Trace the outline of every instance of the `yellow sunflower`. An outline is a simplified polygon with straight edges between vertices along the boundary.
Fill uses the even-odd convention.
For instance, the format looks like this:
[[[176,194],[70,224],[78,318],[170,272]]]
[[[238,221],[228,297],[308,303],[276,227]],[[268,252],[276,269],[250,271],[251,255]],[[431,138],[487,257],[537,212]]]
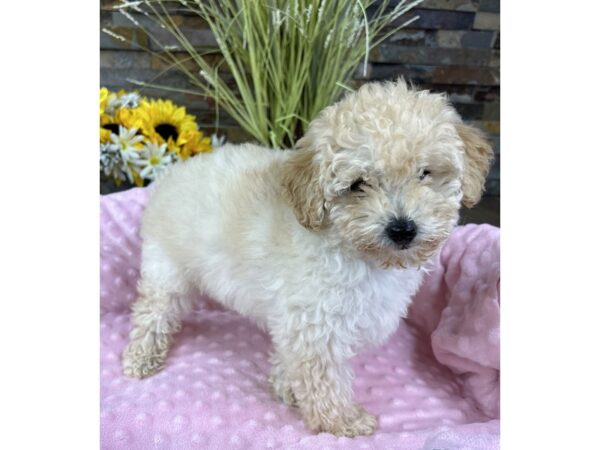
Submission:
[[[109,92],[107,88],[101,88],[100,91],[100,116],[104,115],[107,104],[107,101]]]
[[[141,123],[137,115],[137,109],[127,108],[120,108],[116,110],[114,115],[103,114],[100,119],[101,133],[101,142],[107,142],[111,132],[115,134],[119,134],[119,125],[123,126],[130,129],[135,128],[139,129]]]
[[[136,108],[136,121],[135,126],[140,128],[144,135],[148,136],[152,142],[161,144],[166,143],[169,151],[178,154],[184,159],[192,154],[197,153],[202,146],[206,147],[205,143],[200,146],[200,142],[202,135],[198,129],[194,116],[187,114],[185,107],[179,107],[175,105],[169,100],[142,100],[138,108]]]
[[[102,126],[109,123],[114,119],[106,113],[106,110],[108,99],[110,93],[108,89],[104,87],[100,89],[100,143],[106,143],[110,140],[110,136],[111,130]]]
[[[132,109],[130,108],[121,108],[116,111],[114,118],[116,123],[120,124],[128,128],[140,128],[141,123],[137,108]]]
[[[187,159],[189,157],[198,153],[205,152],[209,152],[212,150],[211,137],[205,137],[201,131],[197,131],[195,132],[184,132],[181,137],[182,144],[180,148],[179,156],[183,159]]]
[[[102,143],[106,143],[110,141],[110,138],[111,130],[110,130],[106,128],[100,127],[100,142]]]

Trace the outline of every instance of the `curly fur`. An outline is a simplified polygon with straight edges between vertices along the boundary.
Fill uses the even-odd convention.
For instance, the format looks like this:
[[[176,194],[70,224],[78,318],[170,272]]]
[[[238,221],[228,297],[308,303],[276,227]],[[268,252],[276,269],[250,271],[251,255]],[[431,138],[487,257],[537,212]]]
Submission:
[[[131,341],[123,355],[124,373],[136,377],[148,376],[163,367],[171,337],[179,329],[182,315],[190,308],[187,291],[197,287],[226,306],[250,317],[271,333],[274,345],[272,380],[274,392],[290,405],[297,405],[309,428],[347,436],[373,433],[377,420],[352,400],[352,373],[346,361],[366,346],[380,344],[396,329],[421,281],[425,265],[456,224],[461,200],[470,206],[479,198],[492,151],[480,134],[465,126],[443,95],[414,90],[400,80],[394,83],[369,84],[320,113],[294,151],[280,152],[249,144],[222,148],[178,165],[158,184],[145,213],[142,226],[143,248],[139,297],[133,309]],[[391,218],[409,217],[419,226],[416,238],[406,249],[389,240],[384,230]],[[359,179],[364,180],[360,190],[348,190]]]
[[[472,207],[479,202],[484,189],[484,185],[493,153],[491,146],[480,131],[475,128],[462,124],[456,126],[459,136],[464,143],[465,157],[465,166],[463,178],[463,204],[468,207]]]

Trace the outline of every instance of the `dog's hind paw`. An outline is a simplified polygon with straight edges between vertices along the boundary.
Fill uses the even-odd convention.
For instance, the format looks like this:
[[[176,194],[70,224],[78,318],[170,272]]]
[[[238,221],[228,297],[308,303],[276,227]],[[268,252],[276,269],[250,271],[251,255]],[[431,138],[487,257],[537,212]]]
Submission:
[[[163,369],[166,357],[167,349],[161,350],[158,347],[146,348],[136,341],[132,341],[124,351],[122,360],[123,372],[127,376],[140,379],[148,377]]]

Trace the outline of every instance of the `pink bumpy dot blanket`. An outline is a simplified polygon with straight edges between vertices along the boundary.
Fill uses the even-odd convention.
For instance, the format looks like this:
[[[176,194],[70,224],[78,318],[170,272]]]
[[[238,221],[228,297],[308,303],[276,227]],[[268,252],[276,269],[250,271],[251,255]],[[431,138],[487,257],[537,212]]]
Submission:
[[[380,420],[375,435],[353,438],[339,438],[327,433],[315,434],[306,429],[296,409],[287,406],[271,396],[268,383],[270,339],[250,321],[204,297],[198,297],[197,307],[187,318],[175,341],[164,369],[148,379],[134,380],[121,375],[120,355],[126,343],[129,329],[129,309],[136,296],[140,259],[139,223],[148,195],[146,188],[101,197],[101,412],[101,449],[259,449],[274,448],[297,449],[470,449],[499,449],[499,229],[488,225],[469,225],[457,228],[442,249],[412,306],[409,316],[385,345],[357,356],[353,361],[355,398]]]

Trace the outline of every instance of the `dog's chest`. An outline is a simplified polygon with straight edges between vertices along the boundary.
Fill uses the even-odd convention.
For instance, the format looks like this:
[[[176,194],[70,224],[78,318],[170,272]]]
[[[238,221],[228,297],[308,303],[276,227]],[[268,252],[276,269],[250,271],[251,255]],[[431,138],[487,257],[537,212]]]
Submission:
[[[397,329],[400,319],[405,317],[412,298],[419,286],[423,275],[422,271],[414,269],[398,270],[394,269],[384,270],[360,264],[346,264],[342,275],[338,272],[335,283],[328,284],[327,271],[321,273],[321,280],[323,284],[319,287],[313,286],[310,298],[305,288],[302,296],[303,312],[313,323],[321,323],[328,328],[341,340],[347,343],[356,353],[367,347],[381,344]]]
[[[385,340],[392,333],[396,330],[400,319],[406,316],[409,305],[421,282],[423,275],[421,271],[412,269],[404,270],[372,270],[356,287],[352,300],[358,310],[356,315],[357,327],[366,340],[365,344],[378,344]]]

